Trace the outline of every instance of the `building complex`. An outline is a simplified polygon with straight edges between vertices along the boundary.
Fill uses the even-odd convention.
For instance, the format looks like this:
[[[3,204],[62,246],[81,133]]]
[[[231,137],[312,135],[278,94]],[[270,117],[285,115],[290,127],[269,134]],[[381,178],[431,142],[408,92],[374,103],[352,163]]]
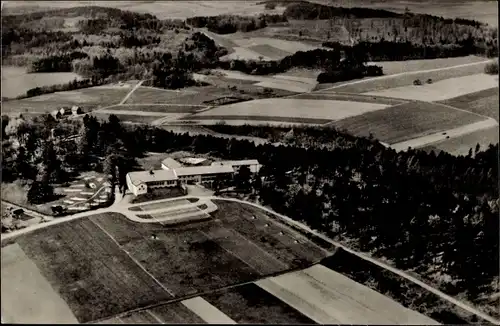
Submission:
[[[145,194],[159,188],[176,187],[182,184],[193,184],[197,183],[202,184],[211,184],[216,180],[227,180],[233,177],[233,175],[239,171],[242,166],[247,166],[252,173],[257,173],[261,167],[257,160],[225,161],[215,162],[208,166],[198,166],[186,167],[172,158],[168,158],[162,161],[161,170],[141,171],[129,172],[126,177],[128,189],[135,195]]]

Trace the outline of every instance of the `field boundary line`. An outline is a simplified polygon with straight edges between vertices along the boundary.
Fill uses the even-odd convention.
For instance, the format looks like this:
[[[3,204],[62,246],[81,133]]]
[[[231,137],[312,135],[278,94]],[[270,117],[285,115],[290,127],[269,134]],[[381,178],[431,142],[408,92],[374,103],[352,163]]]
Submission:
[[[121,247],[117,240],[98,223],[91,219],[88,219],[94,224],[112,240],[119,248],[122,251],[137,265],[149,276],[165,291],[173,297],[175,297],[175,295],[167,288],[161,283],[148,271],[133,257],[125,250]]]
[[[158,317],[158,316],[148,309],[149,310],[145,310],[146,312],[147,313],[157,321],[161,324],[165,324],[165,322]]]
[[[145,80],[141,80],[141,81],[137,83],[134,87],[119,103],[119,105],[120,105],[124,104],[135,91],[136,90],[145,82]]]
[[[354,81],[339,85],[336,85],[322,89],[321,91],[329,90],[351,85],[362,83],[374,80],[386,79],[396,77],[407,75],[416,75],[414,74],[433,72],[437,71],[450,70],[458,68],[478,65],[487,63],[492,60],[486,60],[484,61],[476,62],[458,65],[448,67],[438,68],[423,70],[404,72],[390,75],[387,75]],[[317,92],[314,91],[310,93]]]
[[[500,325],[500,321],[475,308],[452,297],[431,286],[403,271],[393,267],[383,262],[371,257],[364,253],[358,252],[338,242],[333,240],[326,236],[316,231],[311,229],[307,226],[288,217],[263,206],[250,202],[242,200],[231,198],[214,197],[213,199],[232,201],[247,204],[256,207],[273,214],[298,227],[328,242],[343,249],[348,252],[362,259],[370,262],[376,265],[402,277],[418,285],[432,293],[449,302],[496,325]]]

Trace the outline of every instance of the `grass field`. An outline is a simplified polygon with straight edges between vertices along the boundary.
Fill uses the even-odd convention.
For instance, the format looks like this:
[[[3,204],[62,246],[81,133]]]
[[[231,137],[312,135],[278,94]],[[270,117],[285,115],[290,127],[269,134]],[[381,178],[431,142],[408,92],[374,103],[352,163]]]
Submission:
[[[22,236],[16,241],[26,253],[28,257],[37,264],[42,273],[67,303],[80,323],[103,318],[141,306],[155,303],[172,297],[146,273],[108,236],[104,233],[99,225],[93,222],[101,219],[124,218],[118,214],[109,214],[57,225]]]
[[[374,111],[333,122],[332,126],[358,136],[368,137],[370,133],[378,140],[391,144],[458,127],[483,120],[483,118],[474,114],[461,111],[431,103],[425,102],[412,102],[396,106],[382,110]]]
[[[442,101],[464,95],[489,89],[498,86],[498,76],[488,75],[483,73],[441,80],[430,84],[425,83],[419,86],[412,85],[392,88],[383,90],[364,93],[368,95],[381,96],[413,100]]]
[[[56,84],[62,84],[67,83],[76,79],[82,79],[79,75],[70,72],[62,73],[27,73],[26,68],[13,66],[2,66],[1,71],[1,79],[2,83],[1,88],[1,97],[14,98],[20,95],[26,94],[26,91],[35,87],[48,86]]]
[[[400,104],[406,102],[403,100],[383,97],[379,96],[370,96],[362,94],[347,94],[333,93],[329,93],[313,92],[315,93],[303,94],[299,94],[291,97],[291,98],[298,99],[323,100],[349,101],[356,102],[371,103],[387,105],[391,106]]]
[[[301,271],[294,272],[258,281],[257,285],[301,312],[316,322],[322,324],[417,324],[434,325],[439,323],[414,311],[407,309],[395,301],[356,282],[322,265],[316,265]]]
[[[499,121],[499,87],[494,87],[489,89],[473,93],[468,94],[440,102],[441,103],[455,107],[491,117]]]
[[[150,113],[157,113],[161,114],[166,113],[166,114],[173,113],[193,113],[206,107],[201,105],[186,105],[172,104],[164,103],[166,104],[146,105],[139,104],[123,105],[119,105],[106,108],[106,110],[118,110],[126,112],[127,111],[138,111]]]
[[[247,48],[273,60],[278,60],[290,55],[294,53],[291,53],[272,46],[268,44],[259,44],[248,47]]]
[[[164,117],[164,115],[143,115],[123,114],[119,114],[117,111],[116,113],[112,113],[114,114],[123,122],[128,122],[142,124],[150,124],[155,121]],[[107,121],[111,113],[92,112],[91,115],[101,120],[103,120]]]
[[[7,101],[2,103],[2,108],[3,114],[8,113],[43,113],[50,112],[64,106],[68,106],[77,105],[81,107],[86,111],[92,108],[96,108],[108,106],[119,103],[127,94],[130,90],[126,88],[112,88],[93,87],[91,88],[81,89],[72,91],[58,92],[25,99]]]
[[[388,106],[379,104],[342,101],[318,100],[306,100],[288,99],[264,99],[237,103],[215,108],[192,116],[191,119],[203,119],[207,117],[213,117],[234,116],[243,119],[248,116],[251,117],[259,117],[272,120],[276,117],[299,119],[310,119],[335,120],[357,115],[372,111],[385,109]]]
[[[189,199],[184,199],[172,200],[163,202],[155,203],[140,205],[129,208],[130,211],[144,211],[160,209],[164,208],[168,208],[181,205],[188,205],[189,203],[193,203],[198,201],[200,199],[194,198],[187,198]]]
[[[370,62],[369,64],[379,65],[383,67],[383,71],[385,75],[390,75],[399,73],[416,71],[423,70],[427,70],[448,67],[475,62],[480,62],[486,59],[481,57],[475,56],[466,56],[464,57],[440,58],[436,59],[415,60],[397,61],[386,61]]]
[[[476,131],[466,135],[454,138],[451,138],[435,144],[421,148],[429,153],[432,149],[437,155],[440,151],[444,151],[454,155],[467,155],[470,148],[474,152],[476,144],[480,144],[480,150],[486,150],[490,144],[497,144],[499,141],[499,126],[477,131]]]
[[[232,121],[239,121],[258,122],[264,123],[269,122],[294,123],[309,124],[325,124],[331,122],[331,119],[312,118],[298,117],[287,117],[271,116],[247,115],[243,116],[239,115],[213,115],[208,116],[192,116],[185,119],[197,119],[200,123],[205,124],[209,121],[216,121],[215,123],[223,121],[227,123],[227,122]]]
[[[414,80],[419,79],[424,82],[428,79],[432,79],[434,82],[446,79],[483,73],[486,62],[484,63],[479,63],[474,65],[429,72],[414,73],[406,75],[400,75],[389,78],[384,77],[364,79],[354,84],[339,86],[332,89],[328,90],[328,84],[322,84],[323,92],[335,92],[358,93],[363,93],[383,90],[398,87],[413,85]]]

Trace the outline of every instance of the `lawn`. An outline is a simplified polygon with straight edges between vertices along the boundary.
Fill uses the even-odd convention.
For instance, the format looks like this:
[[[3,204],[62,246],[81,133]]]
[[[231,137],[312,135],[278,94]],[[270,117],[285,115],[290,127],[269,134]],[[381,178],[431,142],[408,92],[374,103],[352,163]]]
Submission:
[[[313,324],[316,323],[298,311],[259,287],[253,283],[240,286],[220,292],[203,296],[204,299],[238,323],[245,324]]]
[[[3,113],[22,113],[27,112],[40,114],[50,112],[64,106],[68,106],[77,105],[81,107],[86,111],[90,109],[109,106],[114,104],[118,104],[127,94],[130,90],[126,88],[113,88],[94,87],[90,88],[82,89],[71,91],[59,92],[18,100],[11,100],[2,103],[2,109]]]
[[[226,116],[237,117],[244,119],[249,116],[255,116],[262,120],[270,119],[272,121],[273,117],[280,117],[297,119],[296,121],[312,119],[331,120],[336,120],[365,113],[371,111],[384,109],[388,106],[379,104],[346,101],[324,100],[304,100],[287,98],[283,99],[263,99],[238,103],[215,108],[192,116],[191,119],[205,119],[201,117],[212,117],[217,116],[217,118]]]
[[[197,198],[188,198],[186,199],[182,199],[165,201],[161,202],[142,205],[134,206],[129,208],[130,211],[143,211],[154,210],[158,209],[167,208],[183,205],[187,205],[190,203],[194,203],[200,200]]]
[[[60,224],[20,236],[16,241],[31,260],[35,262],[42,273],[67,303],[80,323],[88,322],[107,317],[133,309],[171,298],[171,296],[134,262],[93,220],[108,219],[114,218],[123,219],[124,217],[118,214],[111,213]]]
[[[437,325],[437,322],[417,312],[407,309],[395,301],[322,265],[318,264],[301,271],[293,272],[257,281],[257,285],[320,324],[385,324],[389,325],[414,324]]]
[[[491,117],[499,121],[499,90],[498,86],[492,88],[477,92],[468,94],[461,96],[453,98],[440,102],[441,103],[455,107]]]
[[[444,151],[454,155],[467,155],[471,147],[474,154],[476,145],[480,144],[480,150],[486,150],[490,144],[497,144],[499,141],[499,126],[495,127],[476,131],[466,135],[448,139],[422,148],[420,149],[430,152],[432,149],[437,155],[440,151]]]
[[[324,92],[335,92],[358,93],[363,93],[377,91],[398,87],[413,85],[414,80],[419,79],[424,82],[428,79],[432,79],[434,82],[446,79],[483,73],[486,62],[468,66],[428,72],[418,72],[390,77],[380,77],[368,78],[352,82],[346,82],[347,85],[334,86],[336,88],[328,89],[326,84],[322,87]]]
[[[368,137],[371,132],[376,139],[389,144],[392,144],[435,133],[462,126],[483,120],[483,118],[474,114],[427,102],[412,102],[395,106],[383,110],[375,111],[333,122],[332,124],[335,128],[346,131],[354,135]]]
[[[483,74],[477,74],[446,79],[434,82],[430,84],[425,83],[419,86],[413,85],[398,87],[382,90],[363,93],[367,95],[384,96],[412,100],[441,101],[465,95],[471,93],[487,90],[498,86],[498,76]]]

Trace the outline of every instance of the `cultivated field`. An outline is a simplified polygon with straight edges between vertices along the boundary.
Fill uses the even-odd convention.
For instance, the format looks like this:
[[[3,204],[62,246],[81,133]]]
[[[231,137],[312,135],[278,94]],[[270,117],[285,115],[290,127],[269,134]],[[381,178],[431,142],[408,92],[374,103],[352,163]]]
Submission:
[[[442,101],[475,92],[478,92],[498,86],[498,76],[488,75],[483,73],[441,80],[430,84],[425,83],[419,86],[412,85],[408,86],[398,87],[383,90],[363,93],[367,95],[383,96],[413,100]]]
[[[371,96],[363,94],[353,94],[331,93],[327,93],[316,92],[312,93],[308,93],[295,95],[290,97],[296,99],[322,100],[346,101],[368,103],[381,104],[390,106],[405,103],[406,101],[398,99],[382,97],[380,96]]]
[[[206,119],[223,120],[239,119],[279,121],[314,123],[321,123],[327,120],[335,120],[361,114],[372,111],[385,109],[387,105],[369,103],[327,100],[308,100],[286,99],[263,99],[238,103],[215,108],[192,116],[188,119]]]
[[[1,249],[1,294],[3,299],[1,303],[2,317],[2,323],[32,323],[36,324],[45,323],[79,323],[68,306],[61,298],[34,263],[26,255],[22,248],[16,243],[7,246]]]
[[[437,155],[440,151],[444,151],[454,155],[467,155],[470,149],[474,152],[477,144],[479,144],[481,150],[486,150],[490,144],[497,144],[499,141],[499,127],[494,127],[476,131],[462,136],[451,138],[435,144],[421,148],[429,153],[432,149]]]
[[[20,95],[26,94],[26,91],[35,87],[48,86],[56,84],[60,84],[67,83],[76,79],[82,79],[79,75],[70,72],[64,73],[27,73],[26,68],[13,66],[1,66],[1,79],[2,83],[1,88],[1,97],[14,98]]]
[[[138,265],[104,232],[100,226],[89,219],[85,218],[68,223],[59,224],[24,235],[16,240],[25,253],[38,267],[54,288],[67,303],[80,323],[103,318],[141,306],[152,304],[172,297]],[[124,218],[120,215],[112,214],[101,218],[113,217]]]
[[[446,79],[484,73],[484,68],[487,62],[481,62],[472,65],[436,71],[418,72],[402,75],[397,75],[393,77],[378,77],[363,79],[356,82],[346,82],[347,85],[340,84],[333,87],[329,84],[323,84],[321,87],[324,92],[335,92],[358,93],[363,93],[377,91],[398,87],[413,85],[414,80],[419,79],[424,82],[428,79],[432,79],[435,82]]]
[[[464,95],[454,98],[453,98],[440,102],[441,103],[476,113],[488,116],[493,118],[499,121],[499,90],[498,86],[481,91]]]
[[[434,325],[439,324],[430,318],[408,309],[391,299],[376,292],[322,265],[316,265],[301,271],[294,272],[262,280],[256,282],[257,285],[320,324],[417,324]]]
[[[481,57],[470,55],[472,56],[460,57],[443,58],[433,59],[417,60],[395,61],[386,61],[370,62],[367,64],[372,64],[384,67],[383,68],[384,75],[390,75],[399,73],[433,69],[440,68],[450,67],[458,65],[484,61],[485,59]]]
[[[127,94],[130,90],[127,88],[113,88],[93,87],[91,88],[81,89],[72,91],[58,92],[25,99],[7,101],[2,103],[2,108],[3,114],[7,113],[35,113],[40,114],[53,111],[63,106],[68,106],[77,105],[81,107],[86,111],[90,109],[104,107],[119,103]]]
[[[376,139],[389,144],[401,142],[411,139],[466,125],[483,120],[483,117],[470,113],[437,104],[424,102],[409,102],[382,110],[374,111],[333,122],[331,125],[339,129],[343,129],[354,135],[368,137],[371,132]]]
[[[165,117],[165,115],[150,115],[142,114],[138,115],[132,114],[121,114],[127,111],[117,111],[110,113],[94,112],[93,111],[91,115],[101,120],[107,121],[112,113],[118,117],[120,121],[129,123],[146,124],[151,124],[156,121]]]

